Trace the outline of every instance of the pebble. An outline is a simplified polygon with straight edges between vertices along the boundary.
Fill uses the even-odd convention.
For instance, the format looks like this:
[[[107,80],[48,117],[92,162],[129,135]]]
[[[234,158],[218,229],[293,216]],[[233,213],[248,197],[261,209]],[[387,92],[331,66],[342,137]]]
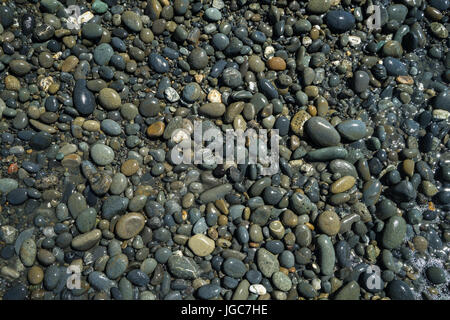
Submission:
[[[209,255],[214,251],[215,247],[215,241],[210,238],[202,234],[196,234],[189,239],[188,244],[189,248],[192,250],[195,255],[202,257],[208,256]]]
[[[97,165],[101,165],[104,166],[109,164],[113,162],[114,160],[115,154],[113,150],[113,149],[106,145],[98,143],[91,147],[90,152],[92,159]]]
[[[337,130],[325,119],[321,117],[313,117],[305,122],[305,131],[308,136],[313,142],[319,146],[323,147],[334,146],[338,145],[340,142],[340,136]]]
[[[365,123],[359,120],[347,120],[338,124],[336,127],[337,130],[341,136],[350,141],[356,141],[365,137],[366,133],[366,127]]]
[[[145,218],[142,214],[135,212],[131,212],[122,216],[117,222],[115,229],[116,233],[120,238],[125,239],[129,239],[134,237],[141,232],[144,227],[145,223]]]
[[[341,226],[339,216],[333,211],[325,211],[319,215],[317,224],[320,229],[326,234],[332,236],[332,235],[336,235],[339,231]]]
[[[279,263],[277,257],[265,249],[264,248],[260,248],[257,252],[257,262],[258,268],[265,277],[270,278],[274,273],[279,271]]]
[[[398,248],[403,242],[405,238],[406,232],[406,222],[402,217],[394,216],[389,219],[385,226],[382,239],[382,243],[385,248],[390,249]]]
[[[342,10],[332,10],[327,13],[325,17],[325,21],[330,28],[334,31],[338,33],[342,33],[350,30],[354,28],[355,24],[355,20],[354,16],[350,13],[346,11]]]

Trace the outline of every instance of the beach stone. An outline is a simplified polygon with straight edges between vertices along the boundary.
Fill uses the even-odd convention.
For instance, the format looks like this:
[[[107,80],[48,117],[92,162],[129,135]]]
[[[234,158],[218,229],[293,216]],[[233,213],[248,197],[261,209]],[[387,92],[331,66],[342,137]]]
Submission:
[[[388,57],[383,59],[383,64],[386,69],[388,74],[392,76],[398,76],[407,75],[407,72],[406,65],[399,60],[395,58],[391,57]]]
[[[78,229],[81,233],[85,233],[90,231],[95,227],[97,214],[96,215],[96,210],[93,208],[88,208],[84,210],[77,216],[76,220],[76,224]]]
[[[107,110],[115,110],[120,108],[121,104],[121,99],[119,94],[114,89],[108,88],[103,88],[99,93],[99,97],[98,95],[100,105]]]
[[[406,223],[403,218],[398,216],[394,216],[389,219],[384,228],[382,240],[382,243],[385,248],[390,249],[398,248],[403,242],[405,238],[406,234]]]
[[[135,32],[138,32],[142,30],[143,26],[141,18],[138,14],[132,11],[128,10],[123,13],[121,17],[122,18],[122,22],[131,30]]]
[[[7,194],[11,191],[18,188],[18,184],[19,185],[17,180],[9,178],[0,178],[0,192],[3,194]]]
[[[137,160],[133,159],[127,159],[121,166],[121,173],[125,175],[126,176],[131,176],[136,173],[139,169],[139,163]]]
[[[247,270],[243,262],[235,258],[227,258],[223,264],[223,269],[225,274],[231,277],[238,279],[243,277],[247,271]]]
[[[24,240],[20,249],[20,258],[24,266],[29,267],[31,267],[34,263],[36,258],[37,252],[37,247],[35,242],[33,239],[29,238],[29,239]]]
[[[214,251],[215,247],[215,242],[210,238],[202,234],[196,234],[189,239],[188,244],[189,248],[193,251],[195,255],[202,257],[209,255]]]
[[[302,137],[303,136],[304,128],[304,124],[312,117],[309,113],[304,110],[300,110],[295,114],[291,120],[290,126],[292,131],[296,134]]]
[[[90,273],[88,277],[88,281],[91,286],[99,291],[108,292],[110,291],[112,287],[116,287],[117,286],[116,282],[108,278],[103,272],[94,271]]]
[[[29,282],[33,285],[35,285],[39,284],[43,281],[44,277],[44,273],[41,267],[37,266],[33,266],[28,270],[27,277]]]
[[[248,60],[249,65],[249,69],[254,72],[262,72],[265,70],[265,66],[264,63],[260,57],[256,55],[251,55]]]
[[[264,248],[260,248],[257,252],[257,265],[259,270],[265,277],[270,278],[274,273],[279,271],[279,263],[277,257],[265,249]]]
[[[147,133],[150,137],[155,138],[160,137],[164,134],[165,126],[164,122],[160,121],[157,121],[149,126],[147,129]]]
[[[200,273],[200,268],[193,259],[188,257],[176,255],[172,255],[168,260],[167,264],[170,272],[176,277],[181,279],[192,280],[198,278]]]
[[[217,285],[212,284],[208,284],[199,288],[197,292],[199,298],[206,300],[215,298],[219,296],[221,291],[221,287]]]
[[[306,121],[305,126],[305,131],[310,139],[316,144],[323,147],[334,146],[338,145],[340,142],[340,136],[337,130],[325,119],[321,117],[313,117]]]
[[[272,281],[275,287],[280,290],[283,291],[288,291],[290,290],[292,286],[292,282],[290,278],[285,274],[281,272],[277,271],[279,272],[275,272],[272,276]]]
[[[267,61],[267,65],[270,70],[281,71],[285,70],[286,68],[286,63],[283,58],[277,57],[272,57]]]
[[[24,203],[28,198],[28,193],[27,189],[23,188],[16,188],[18,189],[11,190],[7,195],[6,199],[10,204],[15,205],[19,205]]]
[[[208,21],[216,22],[222,19],[222,15],[220,11],[217,8],[211,7],[205,10],[205,17],[206,17]]]
[[[328,27],[334,31],[338,33],[342,33],[350,30],[354,28],[355,24],[355,20],[354,16],[350,13],[346,11],[342,10],[331,10],[333,11],[328,11],[328,12],[325,17],[325,21]]]
[[[206,116],[216,118],[220,117],[225,113],[226,109],[225,105],[223,103],[211,102],[212,103],[207,103],[202,105],[199,109],[199,113]]]
[[[359,120],[347,120],[340,123],[336,126],[337,131],[339,132],[341,136],[350,141],[356,141],[363,138],[366,134],[366,127],[365,123]]]
[[[9,66],[10,70],[16,75],[19,76],[23,76],[30,72],[32,67],[27,61],[23,60],[12,60],[11,62],[10,60]]]
[[[101,130],[110,136],[116,136],[120,135],[122,131],[121,127],[118,123],[111,119],[106,119],[101,122]]]
[[[82,26],[81,31],[82,35],[87,39],[92,40],[100,39],[102,35],[103,31],[102,27],[98,24],[97,23],[87,22]]]
[[[335,252],[330,238],[326,235],[322,234],[317,238],[317,242],[319,253],[320,268],[322,274],[328,276],[332,275],[334,271],[335,259]]]
[[[410,288],[404,281],[400,280],[394,280],[390,282],[386,288],[386,292],[388,297],[389,297],[393,300],[416,300],[414,295],[411,289]]]
[[[325,211],[319,215],[317,224],[321,231],[330,236],[335,235],[339,232],[341,225],[339,216],[333,211]]]
[[[189,55],[188,58],[188,62],[191,67],[192,68],[196,70],[201,70],[205,68],[208,64],[208,56],[205,50],[202,48],[196,47],[198,48],[193,49]]]
[[[435,266],[431,266],[426,269],[426,275],[427,277],[432,283],[437,285],[442,284],[446,282],[446,275],[445,271],[441,268]]]
[[[95,98],[93,94],[86,86],[86,80],[80,79],[76,81],[73,91],[73,101],[74,105],[78,112],[83,115],[87,115],[91,114],[94,110],[96,105]]]
[[[360,298],[360,287],[356,281],[351,281],[339,290],[334,299],[337,300],[359,300]]]
[[[147,274],[138,269],[136,269],[129,271],[127,275],[127,279],[133,284],[137,286],[142,287],[143,287],[150,283],[150,279]]]
[[[124,239],[128,239],[132,238],[141,232],[144,227],[145,223],[145,217],[141,213],[131,212],[122,216],[118,221],[115,228],[116,233],[120,238]]]
[[[222,80],[225,85],[231,88],[235,88],[241,85],[242,85],[243,80],[242,79],[242,74],[237,69],[233,68],[226,68],[222,73]]]
[[[93,56],[94,54],[94,59],[97,64],[101,66],[108,65],[109,62],[114,53],[114,51],[112,47],[107,43],[102,43],[94,49]]]
[[[90,152],[92,159],[97,165],[101,165],[104,166],[109,164],[114,161],[115,154],[112,148],[106,145],[99,143],[97,143],[91,147]]]
[[[355,185],[356,181],[355,177],[351,176],[345,176],[337,180],[331,185],[330,190],[333,194],[336,194],[344,192],[349,190]]]
[[[330,9],[331,5],[331,0],[309,0],[308,3],[307,7],[308,11],[315,14],[319,14],[327,12]]]
[[[100,230],[99,229],[95,229],[91,231],[83,234],[78,235],[74,237],[71,244],[74,249],[77,250],[82,251],[86,251],[92,248],[101,238],[102,234]]]
[[[150,66],[155,72],[160,73],[165,73],[169,71],[170,67],[168,62],[164,57],[159,54],[155,53],[151,53],[149,56],[149,60],[148,62]]]

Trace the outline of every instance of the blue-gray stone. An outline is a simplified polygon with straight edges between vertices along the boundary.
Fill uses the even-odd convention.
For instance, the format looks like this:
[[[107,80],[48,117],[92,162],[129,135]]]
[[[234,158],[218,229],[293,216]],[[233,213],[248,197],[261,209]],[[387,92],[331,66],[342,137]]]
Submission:
[[[80,213],[76,219],[76,225],[78,229],[81,233],[85,233],[90,231],[95,227],[97,214],[95,209],[93,208],[87,208]]]
[[[383,59],[383,64],[387,71],[388,75],[395,76],[406,75],[408,74],[406,65],[399,60],[395,58],[391,57],[387,57]]]
[[[245,266],[243,262],[235,258],[227,258],[223,264],[223,270],[225,274],[231,277],[236,278],[238,279],[243,277],[247,271]]]
[[[400,280],[392,280],[388,285],[386,289],[387,296],[391,298],[393,300],[416,300],[415,296],[410,288],[404,281]]]
[[[19,205],[25,202],[28,198],[28,190],[25,188],[18,188],[13,190],[8,193],[6,198],[9,203],[13,205]]]
[[[212,284],[208,284],[199,288],[197,292],[199,298],[204,299],[210,299],[218,297],[220,293],[221,289],[221,287],[217,285]]]
[[[249,234],[247,230],[244,226],[239,226],[236,230],[236,237],[238,241],[242,244],[245,244],[249,242]]]
[[[277,99],[279,96],[278,92],[274,85],[267,79],[261,78],[258,83],[259,89],[268,99]]]
[[[336,146],[340,143],[341,139],[339,134],[337,130],[325,119],[321,117],[316,116],[309,119],[305,124],[305,131],[309,138],[316,144],[323,147]]]
[[[44,286],[47,290],[51,290],[55,289],[58,283],[61,276],[61,269],[56,265],[51,265],[45,270],[44,279]]]
[[[87,83],[85,79],[80,79],[76,81],[73,91],[73,102],[75,107],[80,114],[84,116],[89,115],[94,111],[96,105],[94,96],[92,92],[87,89],[86,85]]]
[[[18,181],[14,179],[8,178],[1,178],[0,181],[0,193],[4,194],[8,194],[11,191],[17,188],[18,188]]]
[[[113,49],[110,45],[106,43],[102,43],[94,49],[93,56],[94,54],[94,60],[99,66],[107,65],[109,62],[114,53]]]
[[[445,90],[441,92],[433,99],[433,105],[435,109],[442,109],[450,112],[450,90]]]
[[[365,123],[360,120],[347,120],[340,123],[336,127],[341,136],[348,140],[353,141],[354,141],[358,140],[362,138],[366,135],[366,127]]]
[[[229,37],[222,33],[216,33],[212,38],[212,43],[215,48],[220,51],[224,50],[229,44],[230,40],[229,42]]]
[[[211,7],[205,10],[205,17],[208,21],[215,22],[216,22],[222,19],[222,15],[220,11],[216,8]]]
[[[126,255],[121,253],[110,258],[107,263],[105,271],[108,278],[115,280],[116,279],[120,277],[126,270],[128,266],[128,259]]]
[[[333,146],[335,147],[328,147],[315,150],[313,150],[307,153],[307,156],[308,160],[313,161],[326,161],[338,159],[343,159],[347,157],[348,156],[348,152],[345,148],[341,147]]]
[[[88,277],[88,281],[91,286],[97,290],[107,292],[109,292],[112,287],[116,287],[117,286],[116,282],[108,278],[104,273],[98,271],[94,271],[90,273]]]
[[[105,132],[107,135],[112,136],[117,136],[121,134],[122,130],[120,124],[119,124],[115,121],[111,119],[106,119],[101,122],[101,130]]]
[[[25,300],[28,294],[28,291],[26,286],[22,284],[20,284],[7,289],[2,298],[4,300]]]
[[[354,28],[355,24],[355,20],[354,16],[350,13],[346,11],[342,10],[332,10],[327,13],[325,17],[325,21],[328,27],[334,31],[338,33],[340,33],[348,31]]]
[[[149,56],[149,63],[151,68],[155,71],[159,73],[164,73],[168,72],[170,68],[168,62],[164,57],[159,54],[155,53],[151,53]]]

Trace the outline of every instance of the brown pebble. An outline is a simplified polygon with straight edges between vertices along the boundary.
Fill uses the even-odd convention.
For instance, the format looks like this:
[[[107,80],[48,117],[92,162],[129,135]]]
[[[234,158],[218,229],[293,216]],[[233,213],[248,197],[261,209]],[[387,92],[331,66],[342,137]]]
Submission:
[[[165,126],[164,122],[161,121],[157,121],[149,126],[147,130],[147,134],[151,137],[158,137],[162,136],[164,132]]]
[[[267,65],[269,69],[277,71],[282,71],[286,69],[286,62],[280,57],[272,57],[267,61]]]
[[[41,267],[37,266],[33,266],[28,270],[28,274],[27,274],[29,282],[34,285],[36,285],[42,282],[44,277],[44,273]]]
[[[133,159],[128,159],[122,164],[121,168],[121,172],[126,176],[131,176],[137,172],[139,168],[139,164],[137,160]]]
[[[75,56],[68,56],[64,61],[61,67],[61,71],[64,72],[70,72],[74,71],[79,61],[79,59]]]

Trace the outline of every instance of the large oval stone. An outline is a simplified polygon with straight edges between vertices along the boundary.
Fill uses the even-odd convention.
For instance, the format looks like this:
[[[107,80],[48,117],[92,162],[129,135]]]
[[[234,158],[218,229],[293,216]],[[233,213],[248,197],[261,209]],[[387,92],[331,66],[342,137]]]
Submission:
[[[137,235],[141,232],[144,227],[145,223],[145,217],[141,213],[131,212],[121,217],[118,221],[115,228],[117,234],[120,238],[125,239],[129,239]]]
[[[337,130],[325,119],[321,117],[313,117],[305,123],[305,129],[308,136],[314,143],[322,147],[335,146],[339,144],[341,139],[339,134]]]
[[[213,240],[206,236],[202,234],[196,234],[189,239],[188,244],[189,248],[198,256],[204,257],[212,253],[215,247],[215,244]]]

